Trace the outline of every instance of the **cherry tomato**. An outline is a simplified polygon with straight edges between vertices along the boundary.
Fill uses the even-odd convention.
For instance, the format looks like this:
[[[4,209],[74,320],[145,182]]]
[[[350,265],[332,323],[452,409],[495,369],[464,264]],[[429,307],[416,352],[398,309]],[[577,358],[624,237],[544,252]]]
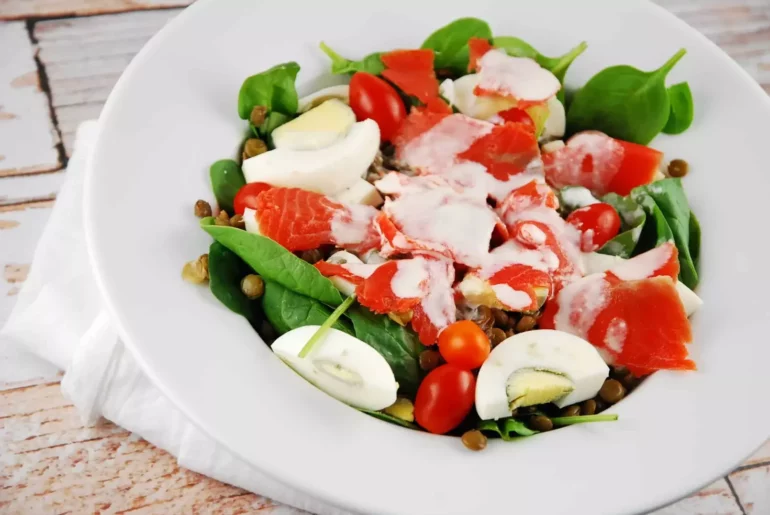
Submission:
[[[489,338],[479,325],[470,320],[461,320],[450,325],[441,332],[438,339],[439,351],[446,362],[466,370],[478,369],[490,354],[491,346]]]
[[[256,209],[256,201],[258,194],[271,188],[271,186],[265,183],[256,182],[254,183],[249,183],[241,187],[236,194],[233,201],[234,212],[237,214],[243,215],[245,208]]]
[[[462,369],[452,364],[444,364],[431,371],[424,379],[417,390],[414,412],[417,423],[431,433],[443,434],[457,427],[465,418],[473,407],[475,394],[475,377],[470,371]]]
[[[581,250],[584,252],[592,252],[600,248],[611,239],[617,235],[621,226],[621,221],[619,216],[615,209],[610,205],[605,203],[597,203],[574,210],[566,219],[567,223],[571,224],[582,233],[581,242]]]
[[[352,77],[350,84],[350,106],[353,110],[358,121],[369,119],[375,120],[379,127],[382,141],[389,141],[393,138],[406,117],[406,109],[397,91],[384,80],[374,75],[364,72],[357,72]]]

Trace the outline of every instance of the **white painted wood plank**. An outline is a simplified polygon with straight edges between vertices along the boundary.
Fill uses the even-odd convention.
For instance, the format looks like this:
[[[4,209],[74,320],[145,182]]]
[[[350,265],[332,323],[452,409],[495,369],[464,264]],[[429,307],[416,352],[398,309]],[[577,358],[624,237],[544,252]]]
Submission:
[[[770,464],[765,466],[752,468],[739,471],[734,473],[729,476],[732,483],[744,509],[747,515],[765,515],[770,514]]]
[[[46,69],[54,107],[66,152],[71,154],[75,131],[81,122],[98,117],[102,107],[119,76],[137,52],[169,20],[179,13],[180,9],[138,12],[70,19],[35,22],[33,32],[40,49],[40,59]]]
[[[34,17],[56,17],[76,15],[92,15],[128,11],[174,7],[182,7],[190,4],[193,0],[0,0],[0,19],[20,19]]]
[[[48,200],[53,199],[66,178],[65,170],[61,170],[56,172],[0,178],[0,206],[46,199]]]
[[[56,149],[57,139],[50,121],[48,101],[44,93],[40,90],[37,69],[34,59],[34,52],[24,22],[0,24],[0,66],[0,177],[56,169],[60,166]]]
[[[697,493],[672,505],[649,514],[651,515],[741,515],[740,508],[725,479],[720,479],[704,489]]]

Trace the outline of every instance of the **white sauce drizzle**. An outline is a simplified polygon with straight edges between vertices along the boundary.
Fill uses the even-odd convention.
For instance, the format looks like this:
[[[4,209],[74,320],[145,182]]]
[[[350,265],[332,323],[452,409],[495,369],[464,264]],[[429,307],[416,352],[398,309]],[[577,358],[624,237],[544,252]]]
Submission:
[[[622,280],[639,280],[652,277],[656,270],[660,269],[668,260],[671,256],[671,246],[665,245],[643,253],[631,259],[622,262],[612,267],[609,271]]]
[[[601,202],[594,197],[590,191],[586,188],[578,186],[564,188],[561,192],[561,198],[564,204],[567,206],[575,209],[587,206]]]
[[[532,59],[526,58],[509,56],[505,51],[498,49],[493,49],[484,54],[479,61],[479,80],[478,85],[481,89],[491,91],[520,100],[538,101],[544,101],[558,92],[561,87],[559,80],[549,71],[544,69]]]
[[[340,245],[355,244],[360,243],[366,240],[369,233],[373,217],[377,215],[377,210],[371,206],[363,205],[346,205],[346,210],[340,209],[335,212],[331,222],[331,232],[335,242]]]
[[[608,349],[617,355],[621,354],[623,349],[627,334],[627,325],[625,321],[619,318],[613,318],[607,328],[607,331],[604,338],[604,343]]]
[[[514,289],[506,284],[498,284],[491,287],[499,301],[512,310],[521,310],[527,308],[532,302],[532,300],[527,293]]]
[[[592,274],[564,287],[558,294],[558,300],[559,309],[554,319],[554,325],[559,330],[571,333],[581,337],[587,339],[588,332],[594,323],[597,316],[606,306],[609,300],[607,284],[603,274]]]
[[[422,297],[425,293],[425,289],[429,284],[429,271],[427,265],[427,261],[423,258],[416,258],[412,259],[399,260],[397,270],[391,281],[391,289],[396,296],[403,298],[417,298]]]

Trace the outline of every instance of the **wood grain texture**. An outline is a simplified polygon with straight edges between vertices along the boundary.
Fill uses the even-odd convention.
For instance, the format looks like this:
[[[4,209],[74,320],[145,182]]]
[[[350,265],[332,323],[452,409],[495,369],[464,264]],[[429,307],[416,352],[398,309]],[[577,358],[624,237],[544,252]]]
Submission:
[[[146,42],[169,20],[179,13],[180,9],[172,9],[90,17],[36,22],[33,28],[33,35],[38,42],[40,58],[45,67],[51,92],[51,99],[67,154],[71,155],[75,132],[80,122],[97,118],[109,93],[126,66]]]
[[[155,9],[173,7],[183,7],[190,4],[193,0],[0,0],[0,20],[8,20],[47,17],[58,17],[78,15],[85,16],[139,10]]]
[[[37,67],[34,58],[34,50],[24,22],[0,24],[0,87],[0,182],[6,176],[32,173],[57,169],[60,165],[57,152],[55,147],[58,141],[49,116],[48,100],[40,88]],[[0,192],[4,186],[0,183]]]

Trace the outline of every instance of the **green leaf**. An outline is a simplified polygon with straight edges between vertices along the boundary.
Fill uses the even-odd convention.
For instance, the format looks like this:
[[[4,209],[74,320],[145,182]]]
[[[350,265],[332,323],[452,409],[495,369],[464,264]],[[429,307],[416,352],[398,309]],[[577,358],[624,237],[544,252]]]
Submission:
[[[458,19],[432,33],[421,45],[421,49],[430,49],[434,51],[434,69],[449,69],[458,74],[462,75],[468,73],[469,55],[468,40],[471,38],[492,39],[492,33],[488,24],[481,19],[468,17]]]
[[[639,240],[646,220],[646,215],[644,209],[635,201],[630,197],[623,197],[614,193],[609,193],[600,199],[604,202],[613,206],[620,216],[622,224],[620,233],[606,243],[603,247],[598,250],[599,253],[629,258],[632,256]]]
[[[218,161],[211,165],[210,170],[210,178],[213,191],[220,208],[226,210],[229,214],[233,214],[233,200],[239,189],[246,184],[240,165],[235,161],[228,159]]]
[[[262,300],[262,308],[267,319],[280,335],[296,328],[311,325],[321,325],[328,319],[332,312],[330,308],[316,300],[294,292],[278,283],[271,281],[265,281],[265,290]],[[353,331],[345,321],[338,320],[332,327],[353,335]]]
[[[695,226],[697,233],[692,241],[697,247],[691,250],[691,238],[690,234],[691,224],[690,217],[691,212],[680,178],[667,178],[634,189],[631,194],[635,199],[643,192],[655,202],[669,227],[679,253],[680,271],[679,280],[693,290],[698,284],[698,275],[695,261],[698,259],[700,250],[700,236],[699,225],[696,219]],[[694,261],[692,254],[696,256]]]
[[[623,65],[606,68],[595,75],[576,93],[567,113],[567,132],[571,134],[584,130],[600,130],[612,137],[644,145],[648,144],[664,127],[669,117],[670,109],[669,97],[665,84],[666,76],[674,66],[685,54],[685,50],[681,49],[659,69],[649,72],[642,71],[630,66]]]
[[[232,311],[243,316],[255,327],[262,319],[259,301],[250,299],[243,294],[240,285],[242,279],[247,275],[252,273],[252,269],[234,253],[216,241],[210,245],[208,262],[209,280],[209,287],[214,296]]]
[[[479,422],[478,429],[482,431],[492,432],[496,434],[506,441],[510,441],[518,437],[522,437],[531,436],[539,432],[529,428],[522,422],[514,418],[505,418],[497,421],[493,420],[484,420]]]
[[[336,306],[342,302],[342,297],[329,279],[320,274],[316,268],[296,256],[276,242],[268,238],[232,227],[212,225],[213,217],[201,219],[201,227],[217,241],[235,253],[266,280],[275,282],[292,291],[319,301],[327,305]]]
[[[238,99],[238,112],[241,119],[248,120],[252,111],[255,106],[265,106],[269,112],[276,111],[286,114],[295,114],[298,107],[298,98],[294,82],[301,67],[295,62],[279,64],[263,72],[248,77],[241,86]]]
[[[411,429],[419,430],[419,427],[415,424],[382,412],[378,411],[372,411],[364,409],[359,409],[359,411],[371,416],[387,422]]]
[[[692,94],[687,82],[682,82],[667,88],[670,106],[670,112],[668,120],[663,130],[664,133],[673,135],[682,133],[688,129],[693,121],[694,113],[694,108]]]
[[[696,270],[699,270],[699,262],[701,242],[701,231],[699,222],[692,210],[690,213],[689,236],[689,246],[691,259]]]
[[[355,336],[369,345],[384,357],[390,366],[402,392],[409,393],[415,393],[420,381],[419,354],[421,347],[416,336],[411,330],[401,326],[385,315],[378,315],[361,306],[355,306],[346,312],[353,324]]]
[[[674,241],[673,234],[662,212],[654,200],[645,191],[632,192],[631,196],[645,211],[647,218],[637,245],[633,255],[637,255],[669,241]]]
[[[566,74],[569,67],[575,59],[587,49],[587,43],[584,41],[563,55],[558,57],[548,57],[540,53],[528,43],[518,38],[512,37],[504,36],[493,38],[493,46],[503,49],[510,55],[516,57],[525,57],[533,59],[542,67],[552,72],[559,80],[563,85]],[[557,95],[558,100],[565,104],[565,92],[563,86]]]
[[[355,61],[344,58],[333,50],[322,41],[319,46],[324,53],[332,60],[331,72],[334,74],[351,74],[360,71],[367,72],[378,76],[385,68],[380,58],[381,52],[376,52],[368,55],[361,60]]]

